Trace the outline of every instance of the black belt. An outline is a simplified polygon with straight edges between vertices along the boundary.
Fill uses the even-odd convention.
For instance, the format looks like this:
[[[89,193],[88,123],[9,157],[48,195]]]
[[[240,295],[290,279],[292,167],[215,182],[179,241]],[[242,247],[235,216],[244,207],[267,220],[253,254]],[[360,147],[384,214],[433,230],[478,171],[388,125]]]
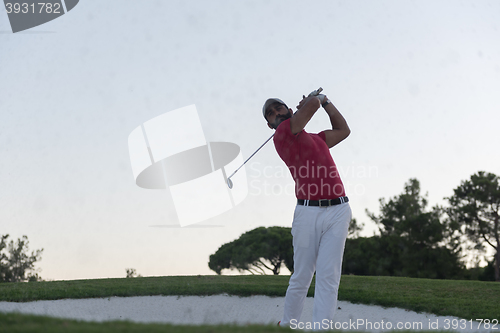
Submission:
[[[327,207],[344,203],[348,202],[349,200],[347,196],[343,196],[345,197],[340,197],[335,199],[315,200],[308,200],[298,199],[297,202],[298,205],[311,206]]]

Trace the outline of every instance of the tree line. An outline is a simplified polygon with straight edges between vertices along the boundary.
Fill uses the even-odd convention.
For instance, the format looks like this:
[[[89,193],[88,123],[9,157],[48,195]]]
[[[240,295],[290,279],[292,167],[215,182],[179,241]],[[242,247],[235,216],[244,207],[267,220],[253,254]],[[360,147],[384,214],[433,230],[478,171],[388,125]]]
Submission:
[[[379,234],[371,237],[358,237],[363,227],[354,218],[349,227],[349,237],[346,242],[343,264],[343,274],[404,276],[409,277],[449,279],[472,279],[500,281],[499,255],[500,238],[499,213],[500,207],[500,190],[499,177],[494,174],[481,171],[464,181],[453,190],[453,195],[445,199],[449,205],[428,207],[427,195],[421,195],[419,180],[413,178],[406,182],[402,193],[387,200],[383,198],[379,199],[380,211],[378,215],[367,211],[368,217],[378,226]],[[243,234],[239,239],[221,246],[216,253],[210,256],[209,267],[219,275],[223,269],[236,269],[242,272],[247,271],[253,274],[278,273],[283,265],[293,272],[293,255],[291,229],[282,227],[260,227]],[[493,250],[494,254],[485,267],[466,268],[466,256],[473,250],[486,254],[488,248]]]

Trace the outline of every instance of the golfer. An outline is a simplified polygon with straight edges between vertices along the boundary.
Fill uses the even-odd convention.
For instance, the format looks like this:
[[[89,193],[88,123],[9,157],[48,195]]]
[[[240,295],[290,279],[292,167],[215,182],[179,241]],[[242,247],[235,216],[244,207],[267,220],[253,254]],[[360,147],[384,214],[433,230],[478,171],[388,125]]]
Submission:
[[[341,142],[350,134],[350,130],[344,118],[325,95],[304,97],[300,102],[295,113],[279,98],[268,98],[263,107],[263,114],[270,128],[275,129],[274,142],[276,151],[288,167],[295,182],[295,192],[297,200],[292,226],[294,258],[294,271],[290,279],[285,300],[284,314],[279,326],[287,326],[299,322],[305,299],[314,274],[316,271],[316,281],[314,298],[313,321],[314,328],[319,328],[324,323],[333,319],[337,305],[337,300],[344,247],[352,214],[344,188],[329,149]],[[303,128],[321,107],[327,112],[331,123],[331,128],[316,134],[307,133]]]

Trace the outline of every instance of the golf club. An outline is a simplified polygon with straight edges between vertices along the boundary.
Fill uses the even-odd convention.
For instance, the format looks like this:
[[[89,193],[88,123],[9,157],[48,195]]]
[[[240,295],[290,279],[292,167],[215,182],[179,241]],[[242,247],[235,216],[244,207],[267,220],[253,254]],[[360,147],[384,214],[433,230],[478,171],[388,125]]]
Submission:
[[[233,186],[233,183],[230,178],[235,175],[237,171],[247,163],[249,159],[253,157],[264,145],[274,137],[275,133],[273,133],[272,136],[267,139],[251,156],[239,167],[227,178],[227,184],[230,190]],[[316,90],[310,93],[308,96],[316,96],[320,94],[323,89],[321,87]]]

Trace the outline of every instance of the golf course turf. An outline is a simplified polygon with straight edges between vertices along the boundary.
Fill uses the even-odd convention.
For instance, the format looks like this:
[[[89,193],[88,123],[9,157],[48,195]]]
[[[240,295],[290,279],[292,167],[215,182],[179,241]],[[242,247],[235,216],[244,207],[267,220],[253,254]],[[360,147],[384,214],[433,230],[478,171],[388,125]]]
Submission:
[[[284,296],[287,288],[289,276],[266,276],[243,275],[239,276],[178,276],[54,281],[22,283],[0,283],[0,301],[23,302],[42,300],[96,298],[116,296],[120,297],[158,295],[176,295],[180,296],[230,294],[244,297],[253,295]],[[467,319],[487,318],[491,320],[500,318],[500,284],[495,282],[452,280],[439,280],[393,277],[343,276],[339,290],[339,300],[355,303],[393,307],[445,316],[449,315]],[[279,328],[255,325],[238,327],[225,325],[209,326],[177,326],[162,324],[141,324],[126,322],[89,323],[43,317],[14,314],[0,314],[0,331],[17,332],[36,332],[35,327],[51,332],[63,331],[68,332],[136,332],[142,331],[197,332],[273,332]],[[309,291],[309,296],[313,296],[314,280]]]

